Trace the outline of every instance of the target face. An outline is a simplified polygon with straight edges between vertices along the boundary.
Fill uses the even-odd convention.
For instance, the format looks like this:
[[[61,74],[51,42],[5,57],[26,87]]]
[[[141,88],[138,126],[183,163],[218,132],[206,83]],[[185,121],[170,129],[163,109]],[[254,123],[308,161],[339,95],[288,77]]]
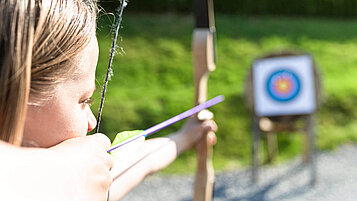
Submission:
[[[316,107],[315,96],[316,98],[314,82],[313,63],[311,57],[307,55],[292,56],[260,59],[254,61],[253,66],[253,82],[254,104],[254,111],[257,116],[278,116],[289,115],[310,114],[314,112]]]
[[[289,101],[293,99],[299,94],[300,90],[300,83],[299,79],[295,73],[289,70],[284,69],[286,70],[279,70],[272,73],[268,79],[267,84],[267,91],[270,97],[274,100],[281,102],[285,102]]]

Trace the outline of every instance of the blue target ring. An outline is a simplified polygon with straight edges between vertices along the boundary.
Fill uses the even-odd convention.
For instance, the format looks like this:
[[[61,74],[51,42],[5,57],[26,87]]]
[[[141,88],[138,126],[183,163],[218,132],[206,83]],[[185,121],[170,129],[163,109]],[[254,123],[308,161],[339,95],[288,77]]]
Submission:
[[[273,100],[281,102],[286,102],[290,101],[296,97],[299,94],[300,90],[300,82],[298,76],[293,72],[289,70],[283,69],[284,70],[280,70],[276,71],[269,76],[266,86],[267,86],[267,91],[269,95]]]

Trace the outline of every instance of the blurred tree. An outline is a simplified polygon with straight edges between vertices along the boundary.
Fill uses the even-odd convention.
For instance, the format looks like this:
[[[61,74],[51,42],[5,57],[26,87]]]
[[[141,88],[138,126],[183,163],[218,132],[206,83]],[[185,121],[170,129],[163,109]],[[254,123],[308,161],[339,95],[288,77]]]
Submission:
[[[216,0],[214,3],[216,12],[225,13],[236,13],[248,15],[276,15],[299,16],[303,15],[314,16],[343,17],[357,17],[357,0],[288,0],[290,1],[282,0],[257,0],[253,1],[249,0]],[[159,13],[165,13],[169,12],[178,13],[192,13],[192,0],[135,0],[129,1],[129,5],[127,9],[130,12]],[[113,12],[118,7],[119,1],[115,0],[99,0],[100,6],[108,12]]]

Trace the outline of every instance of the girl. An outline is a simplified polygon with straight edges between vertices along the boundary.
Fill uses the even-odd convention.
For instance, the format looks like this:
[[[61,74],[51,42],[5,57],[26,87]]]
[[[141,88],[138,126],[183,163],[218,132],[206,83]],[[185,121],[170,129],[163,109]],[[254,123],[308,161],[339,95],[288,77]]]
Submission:
[[[95,2],[87,0],[0,0],[0,140],[0,159],[5,165],[0,167],[0,189],[7,189],[0,193],[0,200],[23,200],[23,196],[28,200],[105,200],[110,186],[114,178],[110,199],[119,199],[142,180],[145,176],[165,167],[181,153],[197,143],[204,132],[209,130],[216,131],[216,125],[212,120],[200,121],[191,118],[180,131],[166,138],[160,138],[146,141],[137,152],[131,154],[136,161],[125,166],[113,164],[116,160],[106,153],[110,145],[109,139],[101,134],[86,136],[87,132],[96,127],[96,120],[89,106],[95,87],[95,72],[98,55],[98,46],[95,34],[97,9]],[[210,136],[213,145],[215,139],[215,135]]]

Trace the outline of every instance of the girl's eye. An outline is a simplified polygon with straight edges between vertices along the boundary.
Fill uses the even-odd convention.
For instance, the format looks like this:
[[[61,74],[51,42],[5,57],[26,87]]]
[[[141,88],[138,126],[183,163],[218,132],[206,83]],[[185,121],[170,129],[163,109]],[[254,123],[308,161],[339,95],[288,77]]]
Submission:
[[[85,100],[84,99],[83,103],[88,105],[91,106],[91,105],[94,101],[94,99],[90,98],[89,98]]]

